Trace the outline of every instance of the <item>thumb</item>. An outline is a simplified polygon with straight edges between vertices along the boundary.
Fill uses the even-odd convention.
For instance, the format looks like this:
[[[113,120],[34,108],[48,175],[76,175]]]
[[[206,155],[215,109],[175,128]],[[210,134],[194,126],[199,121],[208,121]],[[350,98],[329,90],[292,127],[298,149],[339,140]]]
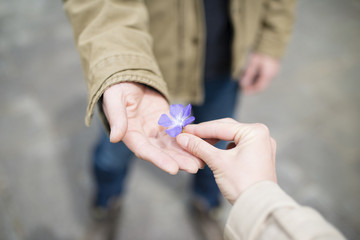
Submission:
[[[125,135],[127,130],[127,120],[126,105],[123,98],[118,95],[113,94],[109,94],[108,96],[104,95],[103,109],[108,121],[110,125],[110,142],[115,143],[121,141]]]
[[[210,144],[198,137],[194,135],[185,133],[182,133],[176,137],[176,140],[179,145],[190,153],[204,161],[204,162],[210,166],[213,165],[214,158],[215,160],[218,153],[218,149],[214,147]]]

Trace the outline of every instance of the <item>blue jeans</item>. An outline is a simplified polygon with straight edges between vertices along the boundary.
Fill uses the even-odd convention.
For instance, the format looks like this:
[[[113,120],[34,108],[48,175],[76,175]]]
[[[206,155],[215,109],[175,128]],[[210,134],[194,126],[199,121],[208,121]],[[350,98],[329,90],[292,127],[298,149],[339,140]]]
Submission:
[[[96,188],[95,205],[106,207],[110,198],[118,196],[122,194],[124,190],[124,182],[129,169],[131,159],[133,155],[131,151],[127,148],[123,142],[113,144],[109,142],[109,137],[103,130],[94,151],[93,160],[93,169]],[[192,110],[197,123],[228,117],[233,117],[236,103],[238,89],[238,85],[236,81],[232,81],[229,75],[218,77],[205,79],[205,102],[200,106],[193,106]],[[205,168],[200,170],[195,174],[192,189],[194,197],[200,198],[206,202],[209,208],[217,207],[220,203],[220,193],[212,173],[207,165]],[[219,142],[216,146],[223,149],[226,147],[226,142]]]

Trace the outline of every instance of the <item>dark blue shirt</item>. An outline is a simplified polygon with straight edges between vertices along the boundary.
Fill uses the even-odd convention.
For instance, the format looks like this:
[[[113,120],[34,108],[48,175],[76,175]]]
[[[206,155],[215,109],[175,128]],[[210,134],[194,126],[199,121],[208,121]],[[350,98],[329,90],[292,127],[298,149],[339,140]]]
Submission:
[[[205,55],[204,78],[210,78],[218,76],[222,76],[230,73],[231,63],[231,54],[232,32],[232,26],[230,21],[229,6],[229,0],[204,0],[205,15],[206,31],[206,51]]]

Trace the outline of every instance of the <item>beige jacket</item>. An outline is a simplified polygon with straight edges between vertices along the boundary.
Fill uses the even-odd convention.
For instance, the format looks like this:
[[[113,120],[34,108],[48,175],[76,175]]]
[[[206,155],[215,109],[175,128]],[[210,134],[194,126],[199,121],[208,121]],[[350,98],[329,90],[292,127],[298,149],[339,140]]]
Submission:
[[[159,91],[169,100],[186,102],[199,103],[203,101],[202,73],[204,64],[205,34],[203,0],[64,0],[64,7],[73,27],[75,42],[81,57],[82,64],[88,87],[88,104],[86,122],[89,126],[94,107],[106,89],[113,84],[126,81],[138,82],[149,86]],[[230,13],[234,31],[232,51],[232,74],[235,79],[240,75],[248,51],[254,51],[277,58],[281,57],[290,34],[293,21],[294,0],[230,0]]]
[[[225,229],[225,239],[238,240],[252,240],[259,239],[263,240],[267,239],[272,240],[340,240],[345,239],[343,235],[327,222],[314,210],[310,208],[298,205],[294,200],[282,191],[278,185],[272,182],[261,182],[252,186],[241,195],[234,205],[230,213]]]

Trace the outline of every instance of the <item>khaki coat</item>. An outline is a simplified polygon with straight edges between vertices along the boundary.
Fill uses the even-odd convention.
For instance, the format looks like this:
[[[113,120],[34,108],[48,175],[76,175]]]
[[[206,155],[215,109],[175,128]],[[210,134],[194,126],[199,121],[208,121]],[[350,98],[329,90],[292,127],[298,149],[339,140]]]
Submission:
[[[201,103],[203,99],[203,71],[206,39],[203,0],[64,0],[64,7],[73,28],[76,46],[80,54],[84,73],[88,88],[88,105],[85,123],[89,125],[96,104],[106,89],[111,85],[122,82],[136,82],[144,84],[157,90],[169,100],[196,103]],[[251,51],[270,56],[279,59],[283,54],[285,47],[290,35],[293,23],[294,0],[230,0],[230,6],[229,10],[234,31],[232,46],[232,75],[235,80],[239,77],[244,66],[247,54]]]
[[[262,181],[251,186],[242,193],[235,203],[231,211],[225,227],[225,239],[228,240],[345,240],[344,236],[328,222],[314,209],[300,205],[284,192],[278,185],[273,182],[267,181]]]

